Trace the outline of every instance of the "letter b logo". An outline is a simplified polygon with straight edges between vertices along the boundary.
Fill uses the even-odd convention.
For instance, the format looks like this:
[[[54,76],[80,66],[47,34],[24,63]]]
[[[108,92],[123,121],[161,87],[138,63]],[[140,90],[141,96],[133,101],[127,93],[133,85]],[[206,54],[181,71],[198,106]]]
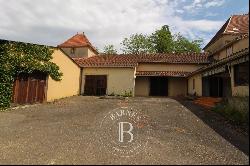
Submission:
[[[127,122],[119,122],[119,142],[124,142],[124,133],[126,133],[130,135],[130,140],[127,142],[132,142],[133,140],[133,135],[131,131],[133,130],[133,127],[131,123]],[[125,131],[124,132],[124,127],[125,123],[127,125],[129,125],[129,130]]]

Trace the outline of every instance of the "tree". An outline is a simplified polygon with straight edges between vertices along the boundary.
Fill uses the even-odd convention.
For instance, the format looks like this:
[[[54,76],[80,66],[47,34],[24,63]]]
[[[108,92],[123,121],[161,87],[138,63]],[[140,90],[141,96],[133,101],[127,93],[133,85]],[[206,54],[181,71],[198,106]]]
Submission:
[[[151,36],[139,34],[132,35],[128,38],[125,38],[121,44],[122,44],[122,51],[125,53],[139,54],[140,53],[174,53],[195,52],[201,52],[201,46],[204,40],[200,39],[191,41],[186,38],[179,33],[175,34],[172,34],[170,30],[168,25],[165,25],[160,28],[150,35]]]
[[[149,53],[154,53],[155,51],[155,50],[152,44],[150,37],[146,36],[148,35],[138,34],[133,34],[135,35],[131,35],[129,38],[125,38],[122,42],[122,49],[123,53],[128,54],[132,54]]]
[[[201,46],[203,42],[203,40],[202,39],[198,39],[196,40],[190,41],[186,38],[179,34],[177,34],[176,36],[175,34],[174,47],[173,51],[177,53],[191,52],[195,52],[197,53],[201,52]]]
[[[104,52],[103,50],[104,54],[117,54],[117,51],[114,47],[114,45],[108,45],[104,46]]]
[[[174,50],[174,42],[173,37],[169,29],[169,26],[165,25],[159,30],[157,30],[151,35],[152,43],[157,53],[166,53],[173,52]]]

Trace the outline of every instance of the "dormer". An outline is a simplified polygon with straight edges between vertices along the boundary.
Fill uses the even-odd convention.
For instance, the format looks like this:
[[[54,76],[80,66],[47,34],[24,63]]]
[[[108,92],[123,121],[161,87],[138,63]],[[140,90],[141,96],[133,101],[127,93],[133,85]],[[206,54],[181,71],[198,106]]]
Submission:
[[[78,33],[63,43],[57,46],[60,48],[67,54],[71,57],[74,58],[88,58],[93,56],[98,55],[98,53],[97,51],[92,45],[89,41],[87,37],[86,37],[84,33]]]

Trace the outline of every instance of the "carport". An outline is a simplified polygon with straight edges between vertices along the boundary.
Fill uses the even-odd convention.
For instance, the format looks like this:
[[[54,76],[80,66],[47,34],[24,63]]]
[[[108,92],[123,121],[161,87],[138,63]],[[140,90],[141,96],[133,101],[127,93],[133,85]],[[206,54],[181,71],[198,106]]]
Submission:
[[[135,96],[171,96],[186,95],[187,93],[187,81],[185,77],[185,75],[188,73],[184,72],[166,71],[138,71],[136,72],[135,85]]]

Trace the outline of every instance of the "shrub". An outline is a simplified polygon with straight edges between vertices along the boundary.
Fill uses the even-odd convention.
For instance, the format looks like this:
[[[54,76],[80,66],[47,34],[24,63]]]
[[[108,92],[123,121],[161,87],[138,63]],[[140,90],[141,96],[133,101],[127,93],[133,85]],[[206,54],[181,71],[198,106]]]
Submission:
[[[126,90],[122,96],[125,97],[132,97],[132,91],[127,92]]]
[[[213,111],[217,112],[223,116],[230,121],[236,124],[245,124],[249,123],[249,97],[231,97],[233,98],[229,98],[223,102],[217,105],[213,110]]]

